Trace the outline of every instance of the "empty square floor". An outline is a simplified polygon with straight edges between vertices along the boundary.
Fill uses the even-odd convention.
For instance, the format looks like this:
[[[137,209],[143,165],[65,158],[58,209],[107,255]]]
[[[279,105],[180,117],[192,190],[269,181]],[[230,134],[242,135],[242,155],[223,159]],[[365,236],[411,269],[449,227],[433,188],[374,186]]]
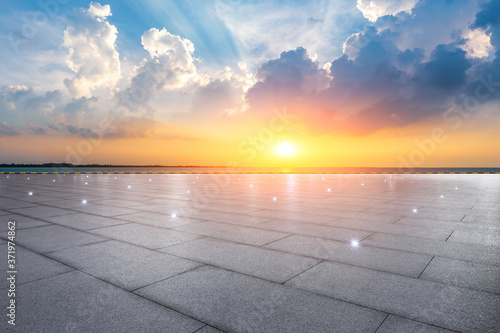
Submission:
[[[15,221],[15,296],[9,295],[14,285],[5,278],[0,284],[2,304],[2,331],[35,332],[431,332],[500,332],[500,175],[384,175],[285,174],[73,175],[17,175],[0,175],[0,247],[7,275],[8,221]],[[10,325],[7,306],[10,299],[15,299],[15,326]]]

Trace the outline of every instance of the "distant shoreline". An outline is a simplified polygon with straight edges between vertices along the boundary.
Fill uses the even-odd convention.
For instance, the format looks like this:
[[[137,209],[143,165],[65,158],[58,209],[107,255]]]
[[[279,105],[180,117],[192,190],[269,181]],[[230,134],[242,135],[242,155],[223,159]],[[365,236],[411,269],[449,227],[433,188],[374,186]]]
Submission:
[[[475,174],[500,174],[500,167],[495,168],[483,167],[455,167],[419,168],[375,167],[240,167],[218,166],[162,166],[158,165],[144,166],[120,165],[99,165],[95,164],[87,165],[53,164],[0,164],[0,174],[14,173],[17,174],[29,173],[33,174],[42,173],[48,174],[55,173],[64,173],[73,174],[90,173],[94,174],[105,173],[146,174],[165,174],[180,173],[193,174],[197,173],[201,174],[206,173],[236,174],[240,173],[283,174],[368,174],[402,174],[406,173],[415,174],[425,173],[446,174],[458,174],[462,173]]]
[[[207,166],[185,165],[176,165],[172,166],[166,165],[123,165],[101,164],[90,164],[76,165],[64,163],[25,164],[5,164],[0,164],[0,168],[80,168],[78,169],[85,168],[226,168],[249,169],[292,169],[296,170],[303,169],[349,169],[361,169],[370,170],[387,169],[387,170],[400,169],[397,167],[319,167],[246,167],[242,166],[238,167],[224,166]],[[478,170],[491,169],[498,169],[500,172],[500,166],[498,167],[413,167],[414,170],[440,169],[447,170],[470,170],[474,169]]]
[[[54,167],[56,168],[60,167],[69,168],[229,168],[229,166],[189,166],[191,165],[183,166],[184,165],[178,166],[150,165],[123,165],[101,164],[93,164],[77,165],[62,163],[45,163],[43,164],[0,164],[0,168],[5,167],[27,167],[50,168]]]

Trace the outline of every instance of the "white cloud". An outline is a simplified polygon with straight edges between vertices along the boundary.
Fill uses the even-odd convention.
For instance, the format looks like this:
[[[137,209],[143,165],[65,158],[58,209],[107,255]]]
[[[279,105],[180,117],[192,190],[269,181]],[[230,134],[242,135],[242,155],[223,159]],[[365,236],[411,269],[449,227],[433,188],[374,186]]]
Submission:
[[[410,12],[420,0],[357,0],[357,7],[363,14],[366,18],[373,22],[377,20],[380,17],[387,15],[393,15],[402,12]]]
[[[246,62],[251,70],[258,68],[262,63],[277,57],[284,51],[292,50],[298,47],[304,47],[312,54],[318,54],[318,61],[323,64],[340,55],[342,43],[349,35],[351,31],[356,30],[363,19],[352,0],[340,0],[335,2],[328,0],[314,0],[295,3],[287,3],[272,0],[260,2],[218,0],[214,8],[214,13],[224,24],[232,34],[242,59]]]
[[[107,17],[112,15],[109,5],[102,6],[99,3],[91,2],[88,9],[81,8],[74,18],[70,19],[70,23],[64,32],[64,41],[62,45],[69,50],[66,62],[70,69],[77,74],[71,79],[66,79],[64,82],[71,94],[76,98],[92,96],[92,90],[99,88],[113,88],[118,82],[121,75],[119,55],[116,46],[117,30],[115,26],[106,21]]]
[[[86,11],[90,14],[101,20],[103,20],[107,17],[112,15],[109,5],[105,5],[103,6],[98,3],[91,2],[88,10]]]
[[[476,30],[471,30],[467,31],[464,35],[466,42],[463,48],[467,53],[468,57],[473,58],[483,58],[488,57],[493,50],[490,40],[490,36],[483,30],[479,29],[474,29]]]
[[[160,30],[154,28],[145,32],[141,39],[144,49],[148,51],[152,59],[157,63],[162,65],[164,77],[163,84],[164,88],[181,88],[191,81],[204,81],[205,77],[198,75],[194,61],[193,55],[195,48],[192,42],[188,39],[170,33],[164,28]]]
[[[193,55],[195,49],[193,44],[190,40],[170,33],[164,28],[160,30],[153,28],[144,33],[142,37],[142,44],[144,48],[150,55],[149,59],[144,58],[139,65],[134,68],[134,73],[129,87],[123,92],[119,96],[122,103],[134,109],[140,106],[146,106],[157,91],[178,89],[193,85],[195,86],[206,85],[209,81],[209,76],[198,73]]]

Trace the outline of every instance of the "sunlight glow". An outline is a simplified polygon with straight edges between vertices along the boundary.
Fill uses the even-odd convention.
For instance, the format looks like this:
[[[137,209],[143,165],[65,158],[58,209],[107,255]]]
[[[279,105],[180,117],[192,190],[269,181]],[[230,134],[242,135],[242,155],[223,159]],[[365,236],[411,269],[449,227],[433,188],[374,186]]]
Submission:
[[[293,155],[295,150],[293,146],[290,142],[281,142],[277,147],[277,152],[280,156],[284,156],[287,157]]]

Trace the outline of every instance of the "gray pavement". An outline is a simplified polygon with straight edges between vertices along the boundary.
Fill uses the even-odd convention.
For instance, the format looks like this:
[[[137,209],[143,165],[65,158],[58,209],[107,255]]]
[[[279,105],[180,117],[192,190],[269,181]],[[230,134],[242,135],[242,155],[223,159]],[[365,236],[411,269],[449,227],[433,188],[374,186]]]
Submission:
[[[8,291],[12,287],[5,278],[0,284],[3,331],[24,332],[368,332],[500,332],[500,175],[494,175],[170,175],[94,175],[0,175],[0,247],[7,276],[7,221],[16,220],[16,326],[7,324]]]

